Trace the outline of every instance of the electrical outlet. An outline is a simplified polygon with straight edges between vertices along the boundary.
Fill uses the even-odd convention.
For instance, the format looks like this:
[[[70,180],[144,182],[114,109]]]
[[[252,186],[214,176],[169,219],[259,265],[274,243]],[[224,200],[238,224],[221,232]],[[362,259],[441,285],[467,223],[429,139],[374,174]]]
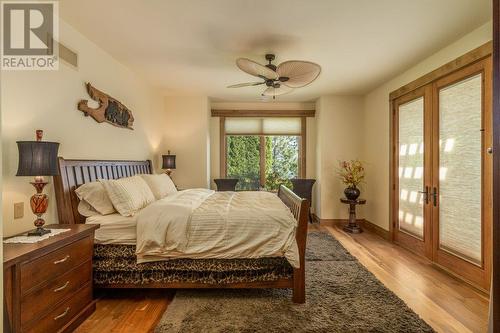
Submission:
[[[14,219],[24,218],[24,202],[20,202],[18,203],[14,203]]]

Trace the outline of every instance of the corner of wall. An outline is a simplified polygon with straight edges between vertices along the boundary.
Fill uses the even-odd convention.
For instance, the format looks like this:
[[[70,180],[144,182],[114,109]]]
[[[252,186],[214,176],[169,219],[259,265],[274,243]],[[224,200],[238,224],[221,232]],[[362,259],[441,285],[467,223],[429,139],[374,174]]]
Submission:
[[[363,98],[359,96],[346,96],[326,95],[320,97],[316,103],[316,170],[317,184],[315,190],[315,205],[316,214],[322,219],[342,219],[347,218],[347,211],[339,200],[343,192],[343,186],[337,177],[335,170],[340,160],[358,159],[362,157],[362,133],[361,128],[363,121]]]
[[[177,168],[172,176],[177,185],[183,188],[210,188],[211,164],[210,152],[211,150],[211,128],[210,105],[208,96],[167,96],[165,99],[165,111],[167,120],[164,128],[169,149],[177,154]]]

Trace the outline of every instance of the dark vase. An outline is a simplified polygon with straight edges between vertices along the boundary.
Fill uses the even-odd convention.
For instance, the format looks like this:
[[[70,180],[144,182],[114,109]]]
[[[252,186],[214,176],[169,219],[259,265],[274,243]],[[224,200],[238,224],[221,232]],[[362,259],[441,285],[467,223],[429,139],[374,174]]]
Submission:
[[[349,187],[347,187],[344,191],[345,197],[350,200],[356,200],[360,195],[360,191],[357,187],[353,186]]]

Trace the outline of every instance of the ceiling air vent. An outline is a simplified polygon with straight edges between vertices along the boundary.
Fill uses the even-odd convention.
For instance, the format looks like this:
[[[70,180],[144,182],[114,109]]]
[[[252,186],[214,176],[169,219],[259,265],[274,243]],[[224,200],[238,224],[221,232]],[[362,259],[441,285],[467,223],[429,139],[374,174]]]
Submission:
[[[76,68],[78,68],[78,54],[74,52],[61,43],[59,43],[59,58],[63,60],[67,63],[71,65]]]

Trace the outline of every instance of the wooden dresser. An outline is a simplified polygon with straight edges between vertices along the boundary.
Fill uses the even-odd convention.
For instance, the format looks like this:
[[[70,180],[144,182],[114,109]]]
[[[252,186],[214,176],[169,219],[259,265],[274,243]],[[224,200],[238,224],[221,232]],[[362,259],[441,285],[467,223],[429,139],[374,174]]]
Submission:
[[[4,244],[4,322],[4,329],[13,332],[71,332],[95,310],[95,303],[93,299],[92,280],[92,263],[94,232],[99,226],[80,224],[69,225],[60,224],[46,226],[51,229],[62,228],[71,230],[49,238],[43,241],[31,244]]]

